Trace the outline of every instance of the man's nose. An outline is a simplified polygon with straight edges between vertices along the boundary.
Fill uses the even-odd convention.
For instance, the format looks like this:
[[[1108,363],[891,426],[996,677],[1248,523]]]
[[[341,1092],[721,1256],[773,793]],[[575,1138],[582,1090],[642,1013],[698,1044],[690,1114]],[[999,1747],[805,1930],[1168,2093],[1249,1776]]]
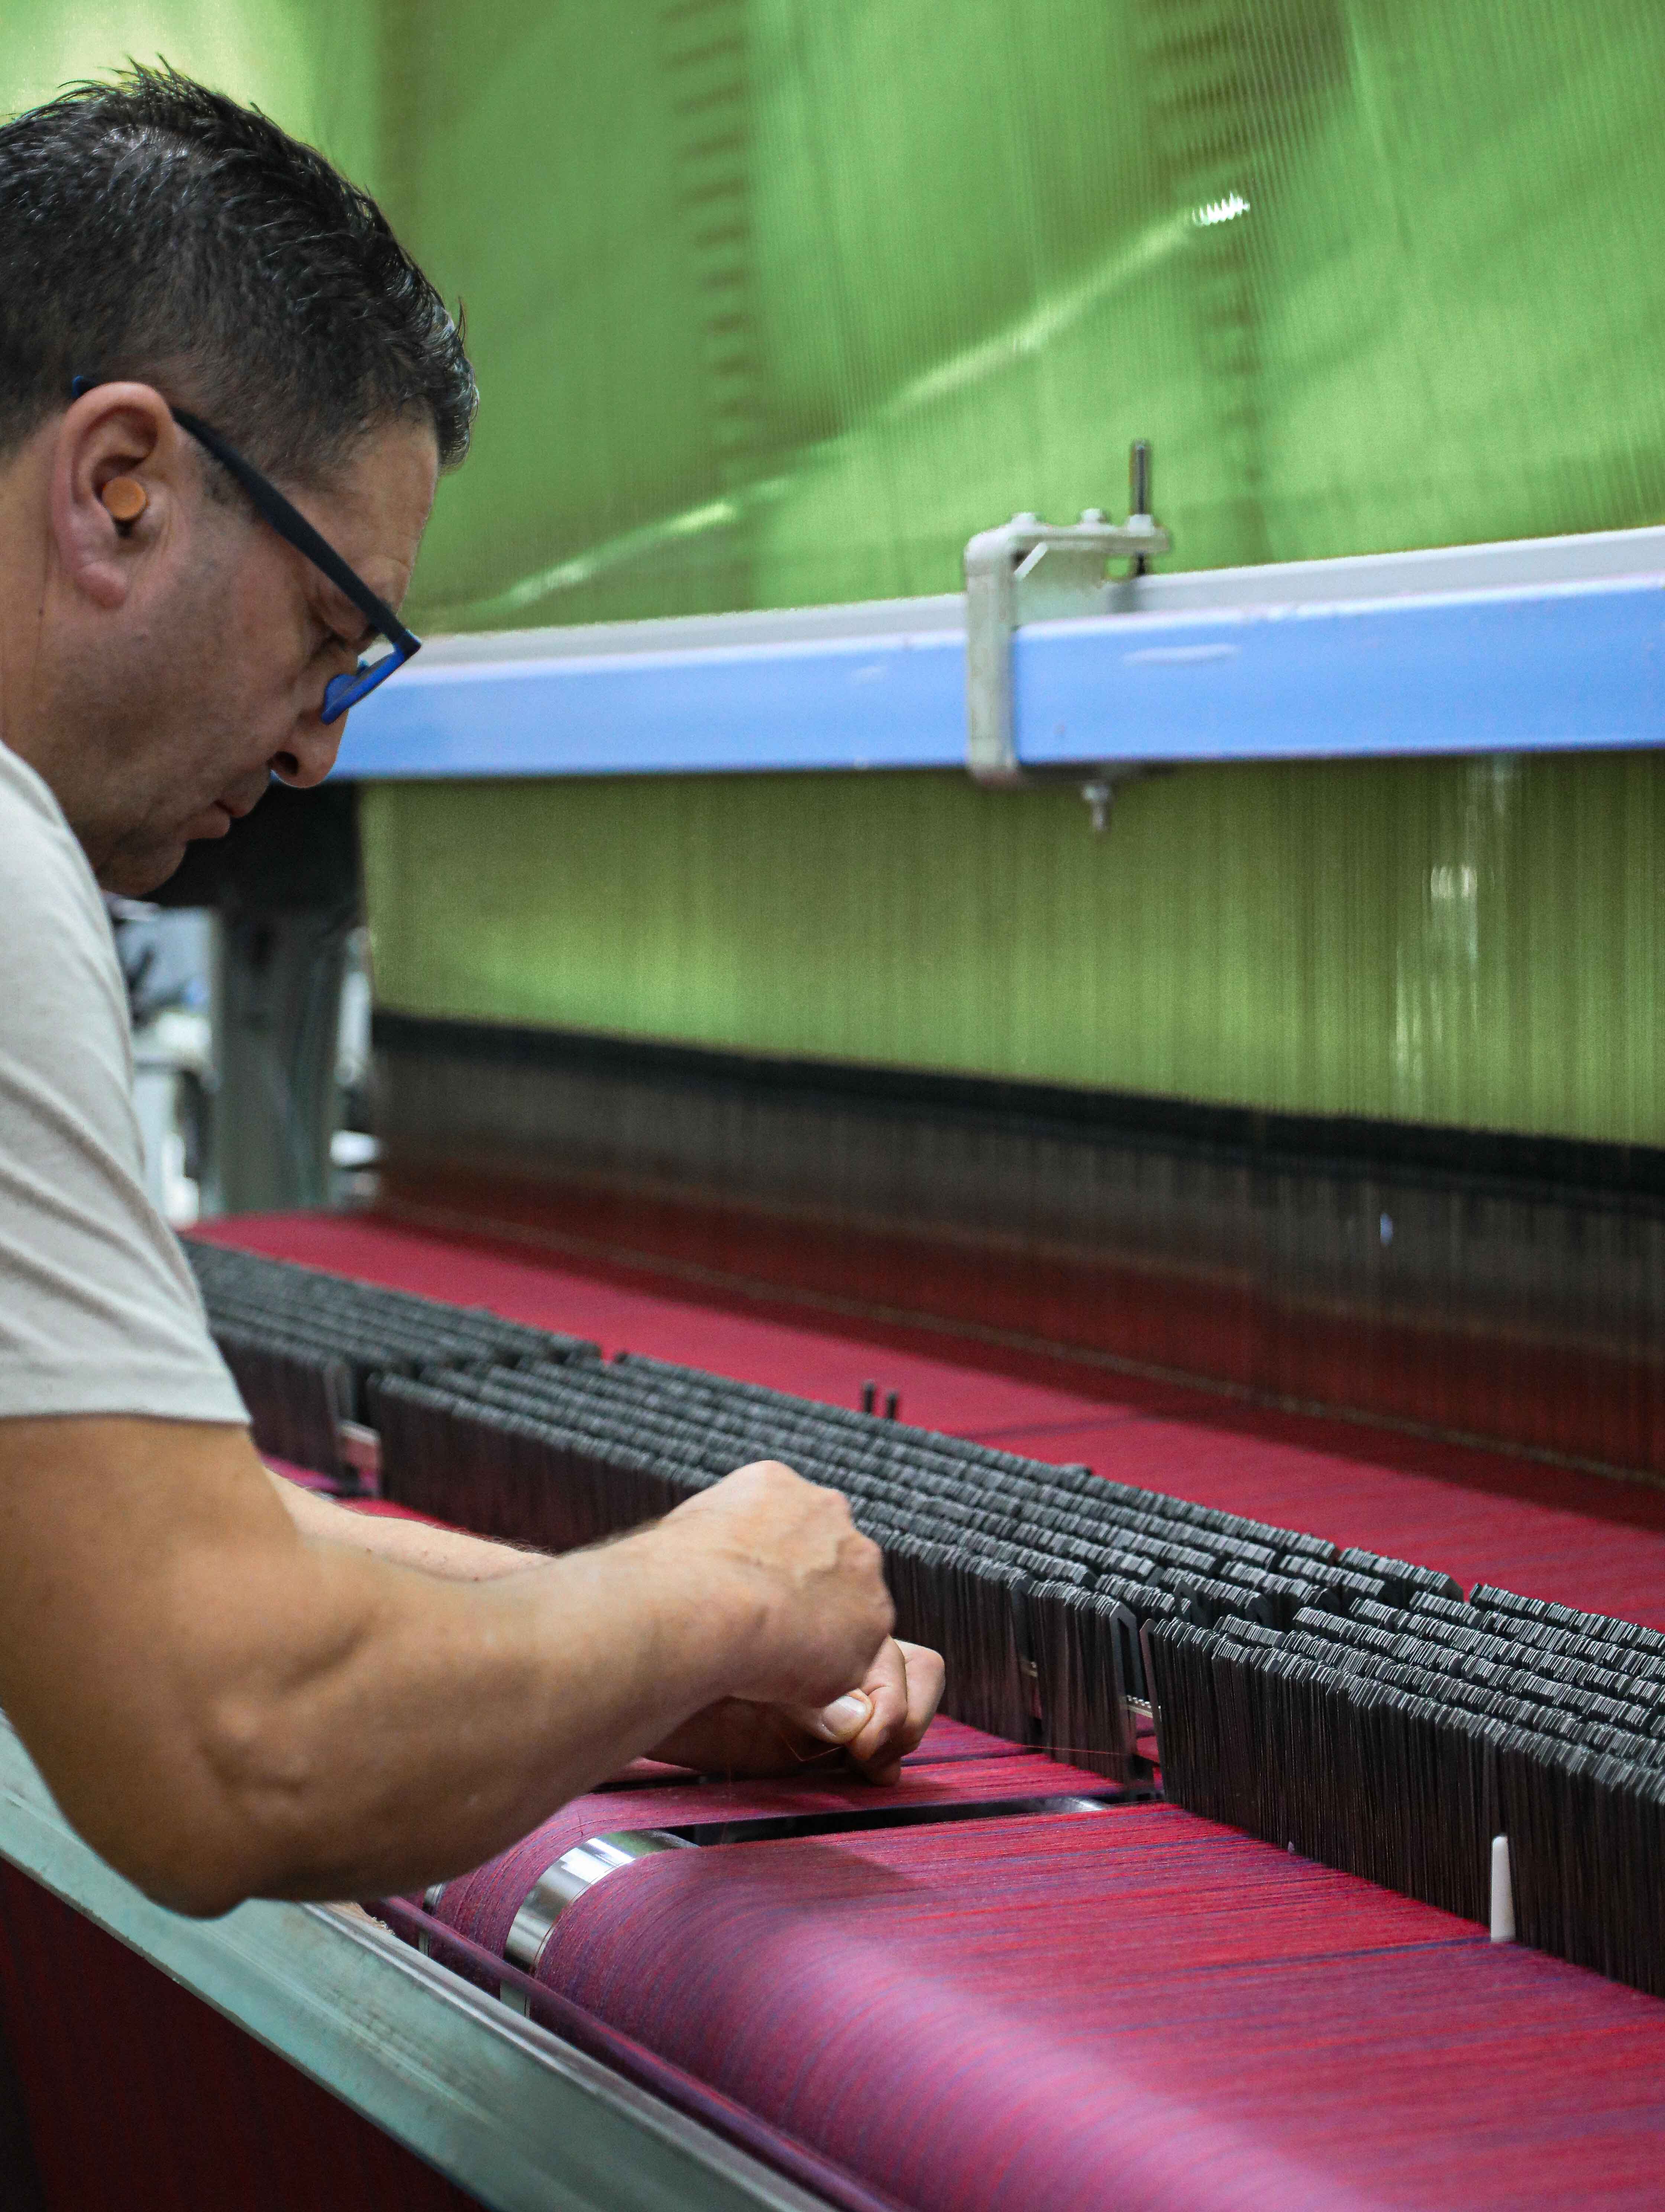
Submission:
[[[271,756],[270,770],[281,781],[297,788],[308,789],[324,781],[334,766],[348,719],[345,714],[327,726],[314,719],[296,727],[287,747]]]

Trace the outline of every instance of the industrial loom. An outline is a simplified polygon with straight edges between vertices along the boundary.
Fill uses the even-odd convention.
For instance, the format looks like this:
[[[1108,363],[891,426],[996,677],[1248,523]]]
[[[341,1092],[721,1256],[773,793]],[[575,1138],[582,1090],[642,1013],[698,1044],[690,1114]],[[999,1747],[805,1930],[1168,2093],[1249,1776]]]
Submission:
[[[608,1265],[496,1202],[468,1224],[453,1175],[439,1230],[420,1225],[421,1153],[396,1148],[386,1218],[267,1217],[222,1224],[189,1246],[212,1323],[273,1464],[350,1498],[559,1550],[625,1528],[764,1453],[840,1488],[884,1550],[901,1630],[945,1650],[945,1711],[888,1792],[818,1766],[790,1781],[744,1784],[638,1763],[494,1860],[414,1896],[310,1907],[253,1904],[204,1929],[149,1907],[67,1832],[15,1740],[0,1735],[3,1999],[17,2139],[42,2205],[151,2203],[842,2206],[926,2212],[1008,2208],[1420,2207],[1656,2203],[1665,2060],[1665,1956],[1656,1916],[1665,1790],[1665,1506],[1654,1489],[1471,1441],[1217,1396],[1148,1365],[1069,1370],[991,1328],[978,1340],[823,1300],[815,1325],[738,1262],[703,1274],[684,1250]],[[1098,583],[1109,542],[1096,520],[1052,533],[1023,519],[969,562],[967,602],[807,618],[738,617],[734,634],[467,644],[436,661],[366,775],[444,773],[484,723],[501,774],[582,767],[596,726],[647,748],[684,723],[715,756],[748,729],[882,760],[886,743],[940,744],[956,686],[970,768],[994,787],[1067,774],[1103,816],[1125,767],[1268,750],[1277,732],[1350,726],[1383,750],[1431,726],[1474,748],[1504,714],[1520,746],[1657,742],[1658,534],[1211,578]],[[826,708],[820,725],[782,711],[790,687]],[[430,1125],[457,1107],[432,1085]]]
[[[639,1764],[478,1871],[364,1912],[252,1905],[206,1931],[81,1887],[82,1907],[485,2202],[1215,2205],[1647,2203],[1654,2193],[1665,2010],[1619,1979],[1658,1973],[1657,1935],[1624,1926],[1631,1869],[1589,1882],[1590,1928],[1643,1943],[1578,1967],[1541,1887],[1556,1844],[1607,1853],[1578,1801],[1546,1833],[1524,1831],[1517,1800],[1446,1802],[1443,1769],[1377,1790],[1365,1821],[1344,1819],[1342,1689],[1368,1681],[1372,1621],[1418,1620],[1449,1669],[1438,1709],[1465,1744],[1460,1653],[1510,1613],[1506,1581],[1664,1620],[1665,1516],[1638,1492],[1621,1521],[1486,1492],[1497,1469],[1448,1462],[1445,1480],[1361,1463],[1349,1497],[1330,1454],[1128,1407],[705,1310],[375,1225],[301,1218],[243,1224],[254,1259],[221,1239],[192,1249],[216,1324],[273,1459],[302,1449],[322,1403],[364,1467],[376,1437],[383,1499],[513,1535],[580,1541],[691,1479],[726,1403],[758,1449],[785,1449],[850,1488],[858,1518],[884,1527],[906,1626],[939,1635],[956,1664],[955,1717],[940,1719],[889,1793],[829,1773],[743,1785]],[[76,1894],[73,1853],[8,1753],[8,1879],[7,2015],[54,2203],[93,2202],[115,2155],[160,2157],[183,2063],[194,2087],[230,2080],[218,2172],[247,2171],[248,2203],[283,2203],[249,2145],[278,2116],[303,2170],[352,2172],[355,2201],[453,2202],[440,2184],[210,2013],[39,1893]],[[951,1468],[987,1499],[1021,1474],[1074,1501],[1099,1484],[1120,1563],[1079,1574],[1092,1543],[1029,1511],[1023,1563],[957,1522],[963,1605],[909,1623],[952,1505]],[[1328,1638],[1332,1707],[1314,1739],[1253,1716],[1222,1759],[1218,1714]],[[1562,1716],[1598,1728],[1553,1605],[1518,1604],[1537,1640],[1513,1662],[1548,1741]],[[1492,1820],[1510,1829],[1517,1944],[1491,1940]],[[878,1516],[879,1464],[913,1470],[917,1534]],[[1393,1845],[1401,1820],[1426,1828],[1428,1863],[1456,1876],[1443,1898]],[[1402,1559],[1420,1526],[1425,1553],[1492,1586],[1461,1608],[1443,1573]],[[862,1413],[860,1383],[878,1366],[915,1422]],[[123,2024],[179,2015],[185,2044],[126,2045]],[[1633,1688],[1656,1679],[1659,1633],[1633,1638],[1624,1644]],[[50,1991],[69,1954],[106,2013]],[[1258,1558],[1247,1504],[1288,1520],[1327,1514],[1334,1534],[1261,1522]],[[1097,1466],[1091,1477],[1027,1455],[1060,1439]],[[1152,1511],[1138,1473],[1206,1498]],[[610,1395],[630,1407],[627,1431],[574,1411]],[[130,2100],[89,2113],[75,2069]],[[697,1417],[656,1429],[648,1403],[692,1400]],[[1279,1808],[1307,1830],[1273,1835],[1255,1783]],[[233,1943],[239,1979],[201,1953]],[[606,1358],[574,1326],[587,1310]],[[796,1370],[815,1398],[777,1387]]]

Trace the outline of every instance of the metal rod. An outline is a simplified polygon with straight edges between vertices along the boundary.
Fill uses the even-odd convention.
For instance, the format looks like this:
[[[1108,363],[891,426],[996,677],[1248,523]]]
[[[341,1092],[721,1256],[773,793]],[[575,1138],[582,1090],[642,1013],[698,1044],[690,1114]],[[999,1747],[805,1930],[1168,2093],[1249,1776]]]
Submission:
[[[1129,518],[1150,516],[1151,512],[1152,448],[1149,440],[1133,441],[1129,453]],[[1134,556],[1129,574],[1135,578],[1148,573],[1148,562],[1143,555]]]

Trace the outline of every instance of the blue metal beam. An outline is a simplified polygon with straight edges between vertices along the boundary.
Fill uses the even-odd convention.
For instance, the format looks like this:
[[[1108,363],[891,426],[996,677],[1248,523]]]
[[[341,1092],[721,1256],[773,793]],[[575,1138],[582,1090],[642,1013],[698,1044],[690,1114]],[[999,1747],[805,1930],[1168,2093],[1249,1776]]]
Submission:
[[[1014,736],[1023,767],[1058,771],[1115,762],[1191,762],[1650,746],[1665,741],[1665,531],[1158,578],[1104,588],[1105,613],[1022,626],[1012,642]],[[964,603],[943,599],[437,641],[350,720],[337,773],[362,779],[957,768],[966,765]]]
[[[574,775],[945,767],[963,762],[965,750],[964,639],[953,632],[610,655],[423,665],[420,659],[384,688],[348,728],[337,774],[362,778]]]
[[[1467,596],[1245,610],[1201,616],[1116,616],[1034,624],[1018,632],[1013,645],[1014,708],[1019,758],[1027,766],[1087,765],[1101,761],[1186,762],[1650,746],[1665,740],[1665,587],[1652,580]]]

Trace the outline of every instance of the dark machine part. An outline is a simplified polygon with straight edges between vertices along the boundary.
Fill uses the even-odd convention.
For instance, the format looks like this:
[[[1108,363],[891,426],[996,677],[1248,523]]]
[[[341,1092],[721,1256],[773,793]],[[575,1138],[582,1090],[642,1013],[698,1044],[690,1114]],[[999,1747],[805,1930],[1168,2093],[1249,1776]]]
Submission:
[[[0,2025],[0,2199],[10,2212],[47,2212],[47,2200],[37,2165],[29,2121],[27,2102],[3,2027]]]
[[[221,1211],[234,1213],[325,1204],[331,1194],[331,1143],[336,1118],[336,1054],[345,949],[362,908],[355,787],[342,782],[301,792],[274,782],[258,808],[220,841],[193,845],[178,872],[154,897],[163,906],[211,908],[221,922],[215,1001],[215,1048],[218,1078],[212,1146],[214,1194]]]
[[[1129,515],[1146,516],[1151,514],[1152,450],[1150,441],[1139,438],[1132,443],[1129,454]],[[1148,559],[1140,555],[1134,557],[1129,573],[1135,577],[1149,573]]]

